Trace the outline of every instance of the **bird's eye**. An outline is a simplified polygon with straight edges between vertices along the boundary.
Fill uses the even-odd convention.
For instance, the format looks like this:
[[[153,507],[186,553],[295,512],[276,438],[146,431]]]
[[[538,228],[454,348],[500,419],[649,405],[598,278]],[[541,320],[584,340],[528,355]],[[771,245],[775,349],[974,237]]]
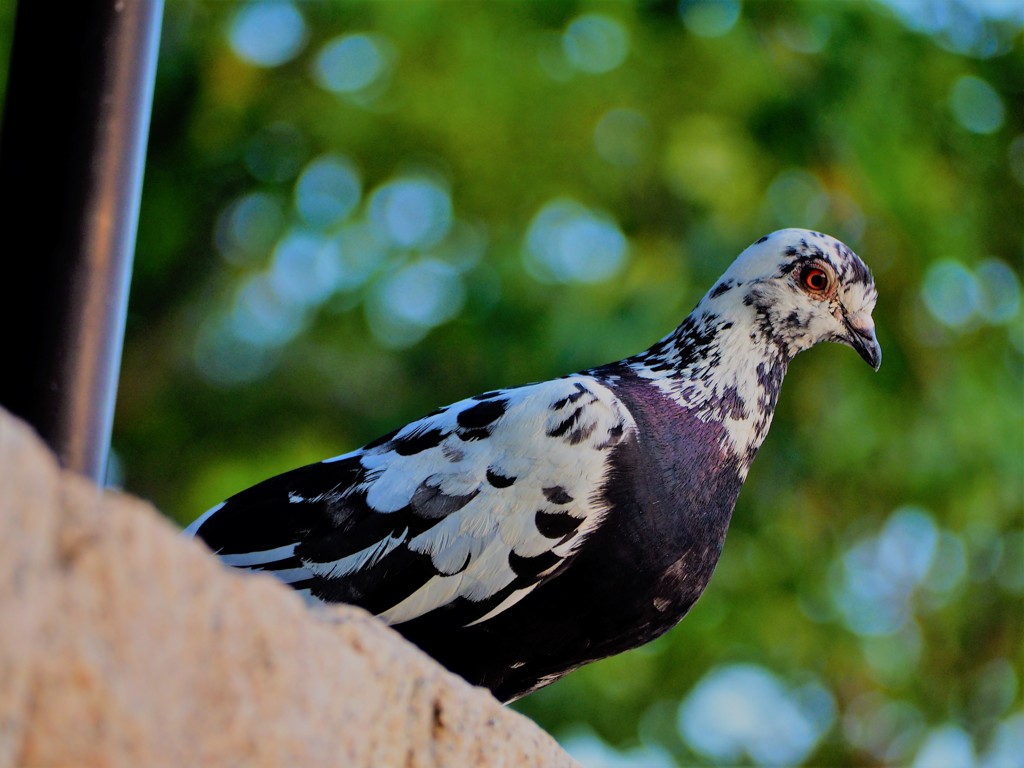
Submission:
[[[829,286],[829,276],[825,271],[819,268],[813,267],[802,272],[801,279],[802,285],[809,291],[816,293],[821,293],[826,291]]]

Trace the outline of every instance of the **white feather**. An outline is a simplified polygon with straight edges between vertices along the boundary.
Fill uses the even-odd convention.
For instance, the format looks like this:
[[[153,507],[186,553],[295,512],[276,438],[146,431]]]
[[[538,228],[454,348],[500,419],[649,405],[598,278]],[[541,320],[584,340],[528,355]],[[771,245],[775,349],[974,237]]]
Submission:
[[[482,623],[506,610],[520,601],[534,590],[538,584],[536,583],[525,588],[517,590],[483,616],[473,621],[466,624],[465,626],[473,626]]]
[[[308,569],[311,573],[328,578],[341,577],[371,567],[396,548],[406,540],[407,530],[400,535],[383,539],[353,554],[325,563],[308,563]]]
[[[287,559],[293,555],[297,544],[293,543],[267,550],[250,552],[238,554],[222,554],[220,557],[223,563],[231,566],[246,567],[261,566]]]
[[[224,501],[209,509],[189,525],[184,531],[184,535],[190,536],[194,536],[200,527],[213,515],[225,506],[225,504],[228,502]]]

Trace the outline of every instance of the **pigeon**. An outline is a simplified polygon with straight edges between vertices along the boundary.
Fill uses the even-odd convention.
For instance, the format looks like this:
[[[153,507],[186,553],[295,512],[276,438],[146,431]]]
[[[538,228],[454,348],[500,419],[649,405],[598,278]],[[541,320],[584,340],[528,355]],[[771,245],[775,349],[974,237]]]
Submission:
[[[507,703],[557,680],[578,667],[649,642],[677,624],[703,592],[718,561],[737,497],[770,426],[787,366],[796,354],[826,340],[851,346],[876,371],[882,358],[871,315],[877,296],[870,270],[847,246],[826,234],[787,228],[761,238],[744,250],[677,328],[640,354],[552,380],[486,392],[441,408],[351,452],[272,477],[227,499],[195,520],[185,531],[203,540],[226,566],[271,574],[315,604],[346,603],[367,609],[456,674]]]

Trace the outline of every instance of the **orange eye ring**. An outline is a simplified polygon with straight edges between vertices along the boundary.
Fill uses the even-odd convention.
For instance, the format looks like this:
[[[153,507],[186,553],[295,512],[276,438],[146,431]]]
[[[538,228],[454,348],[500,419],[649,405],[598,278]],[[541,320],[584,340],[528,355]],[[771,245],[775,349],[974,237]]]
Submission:
[[[802,271],[801,278],[801,283],[804,288],[810,292],[815,293],[823,293],[828,290],[830,283],[829,274],[824,270],[817,267],[811,267]]]

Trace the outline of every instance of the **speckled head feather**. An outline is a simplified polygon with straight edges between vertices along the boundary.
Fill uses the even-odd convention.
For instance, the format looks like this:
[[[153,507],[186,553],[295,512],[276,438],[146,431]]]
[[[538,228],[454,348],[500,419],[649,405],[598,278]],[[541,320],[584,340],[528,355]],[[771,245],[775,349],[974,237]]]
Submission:
[[[877,370],[881,360],[881,351],[874,337],[874,325],[870,317],[878,295],[870,271],[860,258],[843,243],[825,234],[801,229],[785,229],[761,238],[740,255],[704,300],[712,302],[712,296],[723,282],[731,280],[742,290],[744,303],[756,307],[763,339],[782,347],[790,358],[822,341],[833,341],[851,345]],[[816,289],[806,281],[813,270],[823,270],[822,289]]]
[[[785,229],[764,236],[742,252],[677,329],[629,362],[638,375],[649,378],[679,404],[694,411],[701,420],[722,422],[726,428],[726,449],[742,457],[744,477],[769,428],[784,374],[793,356],[823,341],[838,342],[853,347],[876,370],[882,360],[871,314],[878,296],[869,269],[849,247],[826,234],[800,229]]]

